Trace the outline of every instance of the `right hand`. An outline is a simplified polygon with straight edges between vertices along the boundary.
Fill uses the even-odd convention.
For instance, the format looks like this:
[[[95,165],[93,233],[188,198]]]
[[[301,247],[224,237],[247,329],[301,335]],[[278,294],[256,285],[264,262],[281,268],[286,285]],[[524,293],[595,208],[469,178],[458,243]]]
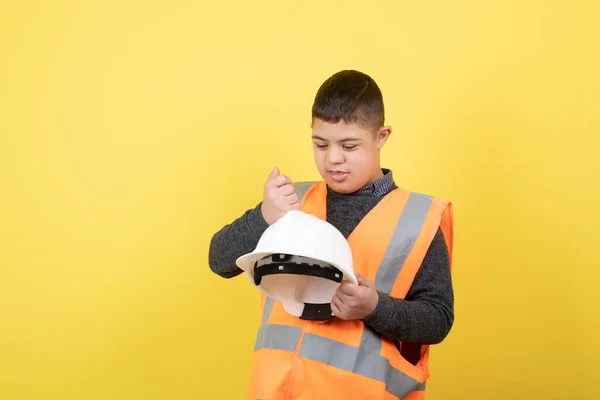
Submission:
[[[284,216],[288,211],[300,209],[300,204],[292,182],[290,178],[281,174],[278,168],[274,168],[268,177],[264,187],[263,200],[261,207],[262,214],[266,222],[270,225],[274,223],[280,218]]]

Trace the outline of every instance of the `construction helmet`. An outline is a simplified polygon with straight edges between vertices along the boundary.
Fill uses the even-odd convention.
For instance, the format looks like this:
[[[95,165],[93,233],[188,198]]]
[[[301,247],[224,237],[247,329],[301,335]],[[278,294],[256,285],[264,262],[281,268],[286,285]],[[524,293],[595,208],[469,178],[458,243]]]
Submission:
[[[253,252],[236,259],[237,266],[244,270],[250,281],[266,295],[281,302],[285,311],[292,315],[309,320],[323,320],[333,317],[330,304],[338,286],[345,280],[357,284],[357,280],[354,274],[351,248],[342,233],[331,224],[313,215],[297,210],[292,210],[266,229]]]

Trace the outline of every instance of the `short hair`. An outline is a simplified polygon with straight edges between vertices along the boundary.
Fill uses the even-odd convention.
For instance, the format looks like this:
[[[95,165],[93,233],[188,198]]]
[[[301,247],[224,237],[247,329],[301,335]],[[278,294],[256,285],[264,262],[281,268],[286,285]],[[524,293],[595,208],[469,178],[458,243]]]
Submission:
[[[329,123],[337,123],[341,120],[347,123],[357,123],[364,128],[372,130],[374,134],[383,126],[385,117],[382,93],[375,81],[367,74],[354,70],[344,70],[334,74],[321,85],[315,97],[312,109],[312,119],[317,118]]]

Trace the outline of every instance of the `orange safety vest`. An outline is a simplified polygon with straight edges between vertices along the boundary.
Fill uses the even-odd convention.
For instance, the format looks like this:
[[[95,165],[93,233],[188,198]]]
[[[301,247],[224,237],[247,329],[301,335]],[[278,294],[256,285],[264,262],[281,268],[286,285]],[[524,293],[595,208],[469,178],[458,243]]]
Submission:
[[[430,376],[428,364],[429,345],[422,346],[420,361],[414,366],[402,357],[394,341],[379,335],[360,320],[347,321],[335,318],[324,321],[302,320],[285,312],[280,302],[263,295],[261,324],[257,336],[251,370],[248,398],[254,400],[322,399],[333,400],[364,399],[424,399],[425,382]],[[372,280],[378,290],[397,298],[404,298],[408,291],[438,228],[442,229],[448,248],[451,261],[453,237],[453,220],[451,203],[445,200],[397,188],[385,196],[362,220],[347,239],[352,251],[355,270]],[[326,220],[327,188],[325,182],[296,183],[296,192],[301,199],[301,210]]]

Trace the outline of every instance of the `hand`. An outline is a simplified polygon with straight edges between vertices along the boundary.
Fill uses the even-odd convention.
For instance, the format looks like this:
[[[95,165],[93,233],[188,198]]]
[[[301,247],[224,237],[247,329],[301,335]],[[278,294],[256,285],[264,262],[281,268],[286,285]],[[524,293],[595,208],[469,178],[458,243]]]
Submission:
[[[278,168],[274,168],[268,177],[264,187],[263,200],[261,207],[261,211],[266,222],[270,225],[274,223],[279,219],[285,215],[288,211],[301,209],[297,194],[295,192],[291,179],[285,175],[281,175]]]
[[[346,281],[339,286],[331,302],[331,308],[334,315],[339,318],[345,320],[355,320],[362,319],[370,315],[375,309],[379,300],[379,296],[372,281],[356,272],[355,273],[358,280],[358,285]]]

